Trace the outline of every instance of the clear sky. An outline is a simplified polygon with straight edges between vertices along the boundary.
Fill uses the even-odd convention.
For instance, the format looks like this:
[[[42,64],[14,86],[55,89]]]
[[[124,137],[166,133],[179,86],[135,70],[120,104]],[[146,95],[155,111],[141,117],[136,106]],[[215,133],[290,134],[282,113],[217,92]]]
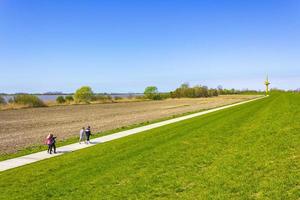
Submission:
[[[286,89],[295,89],[300,87],[300,0],[190,0],[118,0],[95,1],[81,0],[18,0],[0,0],[0,92],[40,92],[55,91],[72,92],[77,88],[83,85],[90,85],[95,92],[142,92],[147,85],[156,85],[160,91],[171,91],[184,82],[188,82],[192,85],[199,84],[214,87],[221,85],[227,88],[248,89],[263,89],[263,83],[265,76],[269,74],[271,86]]]

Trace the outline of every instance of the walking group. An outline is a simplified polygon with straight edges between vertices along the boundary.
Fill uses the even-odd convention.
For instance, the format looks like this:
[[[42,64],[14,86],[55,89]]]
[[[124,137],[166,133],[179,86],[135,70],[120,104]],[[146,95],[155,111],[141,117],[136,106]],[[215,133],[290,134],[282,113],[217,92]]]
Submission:
[[[91,135],[92,135],[90,126],[86,127],[88,128],[82,127],[82,129],[80,131],[79,139],[79,143],[80,145],[83,141],[86,144],[90,144],[90,139]],[[53,134],[49,134],[47,137],[45,142],[48,147],[47,153],[52,154],[52,151],[55,155],[56,153],[56,138]]]
[[[92,135],[91,132],[90,126],[88,126],[85,130],[85,127],[83,127],[80,131],[79,139],[79,143],[80,145],[82,141],[83,142],[86,144],[90,144],[90,136]]]
[[[46,139],[46,144],[48,145],[48,149],[47,152],[51,154],[52,154],[52,150],[55,154],[56,152],[56,144],[55,146],[56,141],[56,137],[53,136],[53,134],[49,134]]]

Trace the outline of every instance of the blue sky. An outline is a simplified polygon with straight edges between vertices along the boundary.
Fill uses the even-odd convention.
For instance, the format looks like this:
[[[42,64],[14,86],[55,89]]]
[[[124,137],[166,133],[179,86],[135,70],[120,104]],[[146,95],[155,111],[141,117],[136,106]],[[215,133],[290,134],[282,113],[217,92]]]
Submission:
[[[286,89],[300,88],[300,1],[296,0],[250,0],[246,1],[236,0],[221,1],[215,0],[199,1],[193,0],[163,0],[141,1],[125,0],[121,1],[47,0],[26,1],[0,0],[0,92],[38,92],[57,91],[72,92],[77,88],[83,85],[89,85],[97,92],[142,92],[147,85],[156,85],[160,91],[171,91],[184,82],[188,82],[192,85],[199,84],[214,87],[221,85],[227,88],[248,89],[263,89],[263,83],[265,76],[269,74],[271,86]]]

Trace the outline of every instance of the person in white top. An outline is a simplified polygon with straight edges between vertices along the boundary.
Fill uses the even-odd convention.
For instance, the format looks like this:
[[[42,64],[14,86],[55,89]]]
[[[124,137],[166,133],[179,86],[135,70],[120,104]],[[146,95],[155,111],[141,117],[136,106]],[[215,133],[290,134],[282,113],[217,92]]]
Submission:
[[[85,135],[85,127],[84,127],[80,130],[80,134],[79,143],[80,145],[83,140],[84,142],[85,137],[84,139]]]

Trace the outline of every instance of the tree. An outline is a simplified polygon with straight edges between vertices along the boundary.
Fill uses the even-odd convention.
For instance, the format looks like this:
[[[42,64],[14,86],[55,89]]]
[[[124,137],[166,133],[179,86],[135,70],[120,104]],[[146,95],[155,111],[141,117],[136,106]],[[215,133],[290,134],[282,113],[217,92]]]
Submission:
[[[66,100],[65,99],[63,96],[59,96],[56,98],[56,102],[60,104],[65,103]]]
[[[75,100],[74,99],[72,95],[69,95],[65,97],[65,99],[67,102],[71,102]]]
[[[144,95],[149,99],[153,99],[154,95],[155,97],[157,93],[158,95],[158,90],[156,86],[149,86],[145,88]]]
[[[185,89],[189,88],[189,83],[185,82],[187,83],[183,83],[181,86],[181,88]]]
[[[75,94],[74,96],[76,101],[78,102],[82,102],[89,103],[91,100],[93,96],[94,95],[92,90],[91,87],[87,86],[84,86],[76,90]]]
[[[193,97],[197,97],[197,98],[205,96],[203,94],[203,90],[202,86],[198,85],[197,84],[194,88],[194,92],[195,96]]]
[[[217,88],[218,92],[219,95],[220,93],[220,95],[224,93],[223,90],[222,84],[221,86],[220,84]]]

